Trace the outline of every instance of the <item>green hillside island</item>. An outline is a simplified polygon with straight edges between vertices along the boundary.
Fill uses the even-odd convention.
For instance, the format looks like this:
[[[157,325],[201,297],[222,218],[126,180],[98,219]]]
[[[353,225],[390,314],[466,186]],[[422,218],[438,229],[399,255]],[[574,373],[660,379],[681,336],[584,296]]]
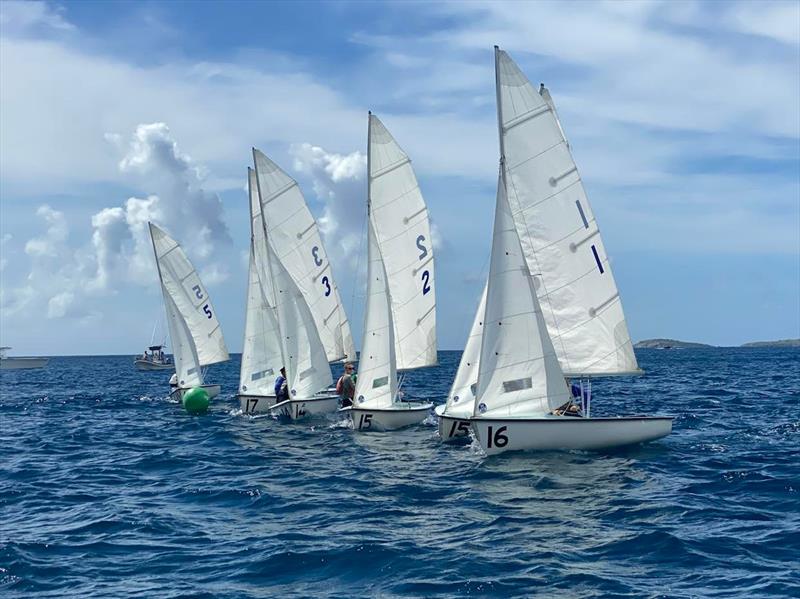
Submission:
[[[633,347],[640,349],[663,349],[686,348],[710,348],[715,346],[705,344],[692,342],[688,342],[671,339],[658,338],[656,339],[650,339],[637,342]]]
[[[800,347],[800,339],[783,339],[785,340],[765,341],[759,341],[746,343],[741,346],[744,347]]]
[[[662,349],[695,348],[713,348],[718,346],[700,343],[682,341],[671,339],[658,338],[643,340],[638,342],[633,346],[638,349]],[[749,348],[772,347],[800,347],[800,339],[786,339],[782,340],[749,342],[738,347]]]

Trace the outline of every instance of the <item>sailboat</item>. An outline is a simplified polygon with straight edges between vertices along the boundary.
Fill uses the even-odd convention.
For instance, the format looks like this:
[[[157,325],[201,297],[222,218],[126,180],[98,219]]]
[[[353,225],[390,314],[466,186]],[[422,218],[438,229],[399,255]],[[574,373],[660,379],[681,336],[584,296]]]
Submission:
[[[590,376],[640,374],[623,314],[620,298],[592,213],[551,99],[536,91],[507,54],[495,46],[496,83],[501,161],[489,275],[472,428],[487,455],[513,450],[602,449],[649,441],[670,434],[673,418],[644,416],[593,418],[590,413]],[[565,379],[580,378],[581,410],[567,410],[574,399]]]
[[[486,297],[487,290],[485,285],[457,371],[445,404],[440,405],[435,408],[435,412],[438,418],[438,431],[441,440],[447,442],[465,439],[469,436],[470,427],[470,419],[473,414],[478,375],[478,370],[483,332],[483,321],[485,313]]]
[[[265,229],[262,218],[255,171],[248,167],[248,191],[250,206],[251,237],[248,278],[248,289],[245,328],[245,335],[240,369],[239,398],[242,411],[247,414],[266,412],[276,401],[274,384],[283,362],[277,319],[275,312],[271,278],[269,274]]]
[[[370,113],[368,131],[368,277],[364,329],[354,404],[342,410],[349,413],[355,430],[393,430],[421,422],[430,413],[431,403],[402,401],[397,372],[437,365],[433,250],[427,209],[408,157],[378,118]]]
[[[205,384],[202,368],[212,364],[227,361],[229,357],[220,325],[210,297],[197,272],[178,243],[153,223],[148,223],[162,291],[175,364],[174,388],[171,394],[172,399],[182,400],[185,393],[191,389],[198,387],[205,389],[211,399],[220,393],[220,386]]]
[[[329,362],[355,359],[356,354],[349,325],[318,226],[306,203],[297,182],[260,151],[253,148],[257,190],[260,199],[262,216],[270,246],[304,296],[313,318]]]

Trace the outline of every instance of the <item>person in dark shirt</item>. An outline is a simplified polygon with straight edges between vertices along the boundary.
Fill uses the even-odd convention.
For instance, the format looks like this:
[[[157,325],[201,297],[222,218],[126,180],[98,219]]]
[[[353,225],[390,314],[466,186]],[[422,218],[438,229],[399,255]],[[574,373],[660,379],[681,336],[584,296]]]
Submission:
[[[341,398],[341,403],[342,407],[347,407],[352,405],[355,391],[355,377],[353,364],[349,362],[345,364],[345,371],[344,373],[337,383],[337,392]]]
[[[276,379],[274,388],[276,397],[276,404],[281,402],[289,399],[289,394],[287,385],[285,368],[283,366],[280,370],[280,375]]]

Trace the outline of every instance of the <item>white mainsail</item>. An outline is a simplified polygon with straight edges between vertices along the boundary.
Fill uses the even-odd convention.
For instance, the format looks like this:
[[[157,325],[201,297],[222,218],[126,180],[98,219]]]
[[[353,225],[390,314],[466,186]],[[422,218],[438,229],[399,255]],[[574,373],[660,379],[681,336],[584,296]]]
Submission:
[[[229,356],[218,320],[209,295],[197,273],[179,244],[156,225],[148,223],[162,287],[179,384],[183,387],[202,383],[201,367],[228,360]]]
[[[480,353],[478,382],[474,412],[475,417],[536,417],[545,415],[568,401],[568,393],[564,378],[548,332],[506,195],[502,174],[498,186],[489,277],[487,286],[483,333]]]
[[[402,371],[437,364],[437,355],[433,248],[427,209],[409,159],[376,115],[369,115],[368,154],[370,219],[386,272],[392,306],[397,369]]]
[[[505,158],[508,199],[528,265],[535,278],[537,293],[561,367],[568,376],[586,376],[639,373],[619,294],[597,224],[548,92],[543,98],[508,55],[497,47],[495,51],[501,136],[501,152]]]
[[[268,245],[267,250],[274,289],[283,364],[286,370],[286,379],[291,399],[306,399],[329,386],[332,382],[331,372],[326,353],[310,310],[302,294],[285,267]]]
[[[483,333],[483,321],[485,316],[486,306],[487,286],[485,286],[482,293],[478,308],[475,314],[471,329],[462,354],[459,365],[446,402],[444,413],[449,416],[454,417],[468,418],[473,415],[479,368],[479,364]]]
[[[355,351],[349,326],[328,258],[316,223],[296,182],[261,152],[254,148],[253,152],[258,190],[261,200],[263,216],[271,246],[305,298],[313,317],[329,361],[339,360],[344,358],[355,359]]]
[[[274,396],[274,382],[283,363],[277,320],[274,306],[274,296],[268,268],[266,239],[254,170],[248,168],[248,186],[250,202],[251,236],[245,333],[240,374],[240,392],[250,395]]]
[[[397,379],[394,328],[386,270],[371,222],[368,222],[368,276],[362,349],[359,358],[359,372],[355,392],[356,401],[355,406],[362,408],[391,408],[397,395]]]

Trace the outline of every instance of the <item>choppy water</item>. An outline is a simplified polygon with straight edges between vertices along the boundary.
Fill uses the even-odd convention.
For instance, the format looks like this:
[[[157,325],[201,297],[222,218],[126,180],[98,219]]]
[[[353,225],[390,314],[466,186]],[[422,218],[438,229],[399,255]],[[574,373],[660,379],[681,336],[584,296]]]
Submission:
[[[723,597],[800,596],[800,350],[733,349],[721,350],[641,351],[639,357],[647,377],[594,383],[594,414],[647,412],[677,414],[673,436],[650,445],[604,453],[558,452],[485,458],[470,447],[440,447],[432,424],[393,433],[358,434],[333,422],[292,425],[241,416],[235,409],[238,359],[211,369],[209,379],[223,384],[223,393],[207,416],[191,417],[165,398],[168,373],[137,373],[129,357],[54,358],[47,370],[0,372],[0,594],[4,597],[167,597],[546,596]],[[406,387],[410,395],[442,400],[454,373],[459,353],[441,352],[441,367],[409,374]]]

